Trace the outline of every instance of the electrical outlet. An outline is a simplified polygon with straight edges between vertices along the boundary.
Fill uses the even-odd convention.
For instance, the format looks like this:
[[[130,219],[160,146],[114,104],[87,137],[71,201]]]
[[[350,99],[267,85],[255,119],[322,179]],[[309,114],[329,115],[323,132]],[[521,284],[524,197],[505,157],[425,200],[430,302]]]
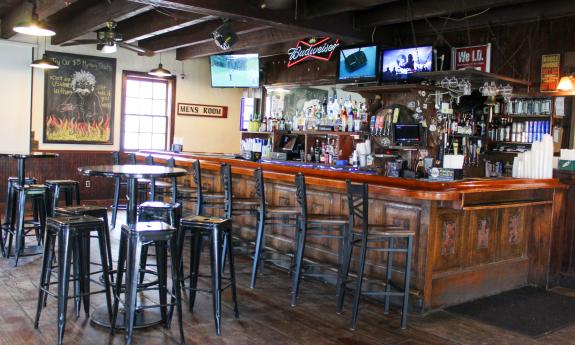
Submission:
[[[91,182],[92,181],[89,180],[85,181],[85,186],[86,188],[90,188],[91,186]]]

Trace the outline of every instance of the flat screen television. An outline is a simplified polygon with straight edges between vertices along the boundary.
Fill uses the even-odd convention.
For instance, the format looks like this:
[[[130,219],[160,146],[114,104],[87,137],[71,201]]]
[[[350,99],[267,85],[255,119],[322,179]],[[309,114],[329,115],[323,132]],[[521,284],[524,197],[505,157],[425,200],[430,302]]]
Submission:
[[[211,81],[212,87],[217,88],[224,88],[228,87],[233,88],[255,88],[259,87],[259,54],[237,54],[235,55],[214,55],[210,56]]]
[[[419,144],[421,141],[421,129],[419,124],[394,124],[394,140],[397,145],[412,144]]]
[[[342,83],[352,83],[377,81],[379,76],[379,49],[377,45],[365,45],[361,46],[345,47],[339,49],[339,61],[337,78],[337,82]]]
[[[384,49],[382,56],[382,62],[381,75],[382,81],[386,81],[407,80],[414,72],[428,72],[433,70],[433,46],[421,46],[419,47],[385,50]]]

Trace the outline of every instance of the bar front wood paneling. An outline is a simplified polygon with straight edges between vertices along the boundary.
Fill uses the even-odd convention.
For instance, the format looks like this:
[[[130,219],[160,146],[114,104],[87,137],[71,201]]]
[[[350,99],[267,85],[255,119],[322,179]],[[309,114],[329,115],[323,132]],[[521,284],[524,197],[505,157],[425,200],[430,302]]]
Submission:
[[[370,223],[403,225],[416,233],[414,244],[412,282],[414,296],[412,300],[416,310],[425,311],[459,303],[529,284],[548,286],[555,282],[559,270],[551,263],[562,255],[555,244],[562,235],[560,215],[565,187],[555,179],[538,180],[528,179],[467,180],[455,182],[433,182],[284,166],[279,164],[254,163],[225,157],[147,151],[139,153],[140,159],[151,153],[158,162],[173,156],[178,166],[189,167],[194,159],[201,159],[203,182],[218,190],[220,186],[218,170],[221,163],[231,164],[234,177],[234,196],[253,196],[253,169],[262,166],[266,180],[266,196],[271,204],[284,205],[295,203],[294,175],[299,172],[305,173],[308,186],[310,213],[347,215],[345,180],[370,183],[370,199],[369,212]],[[336,263],[337,242],[326,240],[310,241],[306,245],[306,258],[320,262]],[[293,229],[272,228],[267,232],[266,245],[283,250],[291,250],[293,245]],[[382,276],[385,271],[385,258],[381,253],[369,253],[367,271],[372,276]],[[234,220],[242,237],[253,238],[254,218],[244,217]],[[394,260],[394,280],[401,285],[404,257]]]

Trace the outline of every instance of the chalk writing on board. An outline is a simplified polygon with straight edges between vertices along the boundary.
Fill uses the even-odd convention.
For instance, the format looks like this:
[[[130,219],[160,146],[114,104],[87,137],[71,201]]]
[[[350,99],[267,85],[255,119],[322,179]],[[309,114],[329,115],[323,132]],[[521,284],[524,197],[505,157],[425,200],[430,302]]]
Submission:
[[[44,142],[51,143],[106,144],[112,144],[113,134],[115,71],[116,63],[114,59],[53,52],[47,52],[48,58],[52,59],[60,65],[59,69],[46,72],[45,79],[44,125]]]

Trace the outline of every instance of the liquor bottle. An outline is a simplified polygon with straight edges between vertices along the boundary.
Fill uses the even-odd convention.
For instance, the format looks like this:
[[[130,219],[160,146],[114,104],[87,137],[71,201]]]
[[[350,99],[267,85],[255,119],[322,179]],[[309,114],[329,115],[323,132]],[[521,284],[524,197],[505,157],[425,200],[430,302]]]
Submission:
[[[341,113],[341,131],[343,132],[347,132],[347,112],[345,106],[342,106]]]
[[[280,118],[278,126],[278,129],[281,131],[285,131],[286,127],[286,124],[283,111],[280,114]]]
[[[326,163],[326,159],[325,155],[326,149],[325,150],[326,145],[323,141],[321,144],[320,158],[319,156],[319,159],[321,164],[325,164]]]
[[[481,136],[484,136],[485,134],[485,129],[486,129],[484,116],[482,113],[480,121],[478,126],[479,132],[478,134]]]
[[[317,164],[318,163],[320,162],[321,150],[322,150],[321,145],[319,139],[316,139],[315,143],[314,152],[314,160]]]
[[[353,108],[350,108],[347,119],[348,130],[349,132],[353,132],[354,130],[354,119],[356,115]]]
[[[342,130],[342,125],[341,112],[338,112],[338,114],[336,119],[335,128],[334,126],[335,131],[341,132]]]

